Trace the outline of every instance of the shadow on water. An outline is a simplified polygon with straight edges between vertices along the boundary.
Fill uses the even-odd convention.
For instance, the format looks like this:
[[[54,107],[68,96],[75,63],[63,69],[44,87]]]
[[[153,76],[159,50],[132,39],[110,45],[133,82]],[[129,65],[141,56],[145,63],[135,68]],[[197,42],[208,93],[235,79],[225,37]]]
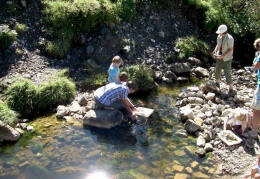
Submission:
[[[129,127],[125,127],[121,125],[115,127],[111,129],[105,129],[84,125],[84,129],[88,131],[93,135],[96,136],[96,142],[103,144],[110,144],[113,149],[120,150],[129,148],[133,147],[136,143],[137,139],[135,137],[131,132],[131,128]]]

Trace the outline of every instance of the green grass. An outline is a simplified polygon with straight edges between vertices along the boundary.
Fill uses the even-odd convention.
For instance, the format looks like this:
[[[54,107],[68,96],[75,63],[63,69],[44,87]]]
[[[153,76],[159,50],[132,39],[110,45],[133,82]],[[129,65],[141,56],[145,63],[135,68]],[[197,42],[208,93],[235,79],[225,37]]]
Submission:
[[[0,119],[3,123],[8,125],[12,125],[18,122],[18,114],[14,111],[9,108],[7,104],[0,100]]]
[[[64,104],[74,98],[76,91],[76,87],[73,81],[65,76],[68,71],[64,70],[59,73],[53,75],[49,79],[49,80],[37,86],[34,83],[27,79],[23,79],[16,82],[7,89],[5,93],[6,101],[10,108],[18,112],[23,116],[27,116],[29,115],[36,114],[44,112],[49,109],[53,108],[60,104]]]
[[[18,34],[23,33],[25,32],[27,27],[26,24],[23,24],[17,23],[14,28],[14,29]]]
[[[136,0],[118,0],[114,2],[107,0],[80,0],[74,1],[54,0],[43,0],[44,10],[43,10],[45,21],[49,28],[49,34],[51,34],[51,39],[57,39],[55,40],[50,40],[47,44],[45,48],[46,52],[50,55],[56,58],[60,58],[64,57],[71,47],[72,42],[76,39],[76,34],[79,32],[86,33],[95,33],[100,28],[104,26],[108,26],[112,23],[117,23],[123,20],[127,20],[131,18],[136,12]]]
[[[76,87],[74,83],[67,78],[65,77],[60,77],[58,78],[50,79],[50,80],[40,85],[39,89],[37,105],[38,110],[43,111],[47,109],[55,107],[59,105],[60,104],[64,104],[68,102],[69,100],[73,99],[76,93]]]
[[[128,79],[134,81],[138,84],[138,91],[148,91],[153,89],[156,87],[154,81],[153,77],[153,73],[151,69],[142,65],[132,65],[130,66],[126,66],[126,68],[121,71],[123,71],[127,72],[129,77]]]
[[[180,50],[177,55],[178,60],[179,59],[184,59],[193,56],[193,57],[202,58],[206,55],[206,56],[210,56],[209,47],[206,43],[201,40],[200,40],[193,36],[189,37],[178,38],[175,43],[176,43],[176,48]]]
[[[106,72],[102,72],[99,70],[91,70],[89,76],[88,74],[88,78],[87,78],[83,81],[79,83],[80,89],[84,91],[84,90],[95,89],[101,86],[102,86],[107,83],[107,74]]]
[[[15,40],[17,36],[17,32],[15,30],[11,30],[8,25],[0,25],[0,50],[3,50]]]
[[[23,81],[19,81],[15,83],[9,88],[8,88],[6,92],[7,100],[8,105],[14,110],[18,112],[23,115],[25,115],[29,114],[34,110],[37,99],[38,90],[37,89],[35,85],[30,81],[26,79],[21,80]]]

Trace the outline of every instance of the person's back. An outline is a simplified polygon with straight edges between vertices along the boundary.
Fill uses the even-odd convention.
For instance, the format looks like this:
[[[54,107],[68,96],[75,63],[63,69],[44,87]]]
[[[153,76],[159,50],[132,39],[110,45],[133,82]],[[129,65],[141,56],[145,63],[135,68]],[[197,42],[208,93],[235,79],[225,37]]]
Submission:
[[[127,99],[129,91],[129,89],[127,86],[120,83],[110,83],[97,89],[94,93],[95,98],[104,105],[108,106],[112,103],[118,100],[123,99]]]

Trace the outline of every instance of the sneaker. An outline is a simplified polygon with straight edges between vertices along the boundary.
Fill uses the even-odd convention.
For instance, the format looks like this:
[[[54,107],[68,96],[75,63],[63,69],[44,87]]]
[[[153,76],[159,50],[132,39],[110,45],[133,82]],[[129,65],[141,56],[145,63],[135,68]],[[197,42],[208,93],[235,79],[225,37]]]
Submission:
[[[242,135],[243,137],[248,138],[254,139],[258,139],[258,134],[256,133],[252,133],[254,132],[250,131],[246,133],[243,133]]]
[[[230,88],[228,92],[228,97],[234,97],[236,93],[235,94],[235,90]]]
[[[216,88],[217,86],[220,90],[220,83],[218,82],[216,82]]]

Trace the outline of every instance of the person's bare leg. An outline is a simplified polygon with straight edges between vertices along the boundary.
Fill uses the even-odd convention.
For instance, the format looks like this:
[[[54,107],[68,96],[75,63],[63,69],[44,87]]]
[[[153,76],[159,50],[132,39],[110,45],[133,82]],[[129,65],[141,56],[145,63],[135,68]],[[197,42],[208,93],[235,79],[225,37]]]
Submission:
[[[258,171],[258,168],[253,168],[251,171],[251,176],[253,179],[255,175]]]
[[[257,131],[260,119],[260,110],[257,110],[253,109],[253,121],[252,132],[257,133]]]

